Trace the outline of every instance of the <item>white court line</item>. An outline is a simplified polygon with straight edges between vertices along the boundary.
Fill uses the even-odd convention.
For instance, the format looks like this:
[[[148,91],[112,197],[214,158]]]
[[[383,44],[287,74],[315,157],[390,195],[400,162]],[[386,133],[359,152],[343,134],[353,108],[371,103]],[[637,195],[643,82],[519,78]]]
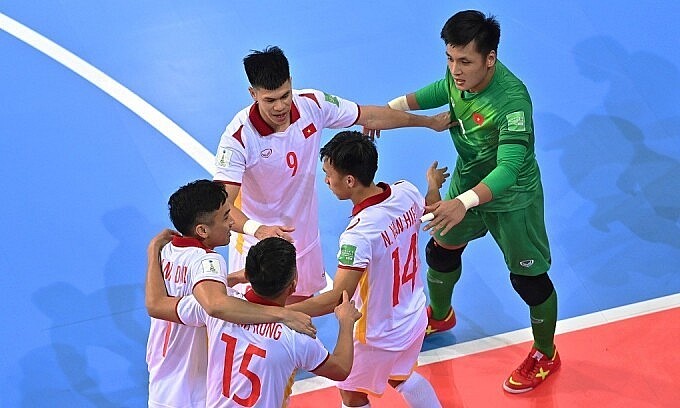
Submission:
[[[118,82],[109,76],[71,52],[45,37],[2,13],[0,13],[0,29],[40,51],[71,70],[102,90],[143,119],[185,152],[211,175],[215,174],[214,158],[213,154],[170,119],[147,102]]]
[[[556,334],[561,334],[614,322],[674,308],[680,306],[680,293],[588,314],[558,321]],[[418,362],[421,366],[509,346],[533,340],[530,327],[506,333],[422,352],[419,357]],[[336,382],[322,377],[315,376],[307,379],[296,381],[293,386],[293,395],[309,392],[320,389],[335,386]]]

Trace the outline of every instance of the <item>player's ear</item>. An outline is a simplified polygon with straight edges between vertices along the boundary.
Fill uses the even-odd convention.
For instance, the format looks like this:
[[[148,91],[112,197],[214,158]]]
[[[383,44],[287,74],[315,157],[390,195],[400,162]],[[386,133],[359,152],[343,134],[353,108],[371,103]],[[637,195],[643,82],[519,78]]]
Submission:
[[[495,65],[496,59],[496,52],[495,50],[491,50],[487,56],[486,58],[486,62],[487,68],[490,68]]]
[[[205,224],[197,224],[194,229],[195,233],[196,236],[201,239],[205,239],[207,238],[209,233],[209,229],[207,225]]]
[[[254,101],[258,100],[256,99],[257,93],[256,95],[256,91],[252,86],[248,88],[248,90],[250,94]]]
[[[294,279],[293,279],[289,288],[289,295],[291,295],[296,291],[298,278],[297,275],[297,271],[296,271]]]

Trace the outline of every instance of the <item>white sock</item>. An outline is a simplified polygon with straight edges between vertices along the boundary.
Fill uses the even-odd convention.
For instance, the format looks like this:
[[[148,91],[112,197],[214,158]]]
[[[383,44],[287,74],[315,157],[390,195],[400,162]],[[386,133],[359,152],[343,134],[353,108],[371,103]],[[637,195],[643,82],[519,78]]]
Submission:
[[[441,408],[441,405],[432,386],[424,377],[414,371],[409,378],[395,388],[403,397],[411,408]]]
[[[358,407],[349,407],[345,405],[344,404],[343,402],[342,407],[343,408],[370,408],[370,401],[368,404]]]

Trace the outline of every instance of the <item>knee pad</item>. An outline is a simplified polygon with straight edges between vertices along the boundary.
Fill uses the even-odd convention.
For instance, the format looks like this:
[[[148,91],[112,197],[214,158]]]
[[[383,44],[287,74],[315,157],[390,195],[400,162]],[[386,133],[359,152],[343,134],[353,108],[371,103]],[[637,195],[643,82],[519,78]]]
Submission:
[[[425,253],[426,255],[426,262],[428,266],[438,272],[444,273],[453,271],[460,267],[461,263],[461,256],[466,246],[460,248],[451,250],[440,246],[432,237],[426,247]]]
[[[554,290],[554,287],[547,273],[545,273],[535,276],[527,276],[511,273],[509,278],[514,289],[529,306],[536,306],[545,302],[552,294]]]

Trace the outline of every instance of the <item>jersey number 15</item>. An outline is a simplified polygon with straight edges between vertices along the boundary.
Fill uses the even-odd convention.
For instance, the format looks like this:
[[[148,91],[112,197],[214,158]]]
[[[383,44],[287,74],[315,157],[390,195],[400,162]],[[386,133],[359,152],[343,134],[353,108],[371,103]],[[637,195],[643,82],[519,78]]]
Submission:
[[[245,398],[241,397],[235,393],[231,396],[231,377],[232,369],[237,342],[237,339],[223,332],[220,339],[226,343],[223,377],[222,393],[226,398],[230,398],[235,402],[244,407],[253,407],[260,397],[262,385],[260,379],[257,374],[249,370],[248,367],[254,355],[262,358],[266,358],[266,350],[260,348],[252,344],[248,344],[242,359],[239,369],[239,373],[245,376],[251,382],[251,393]]]

